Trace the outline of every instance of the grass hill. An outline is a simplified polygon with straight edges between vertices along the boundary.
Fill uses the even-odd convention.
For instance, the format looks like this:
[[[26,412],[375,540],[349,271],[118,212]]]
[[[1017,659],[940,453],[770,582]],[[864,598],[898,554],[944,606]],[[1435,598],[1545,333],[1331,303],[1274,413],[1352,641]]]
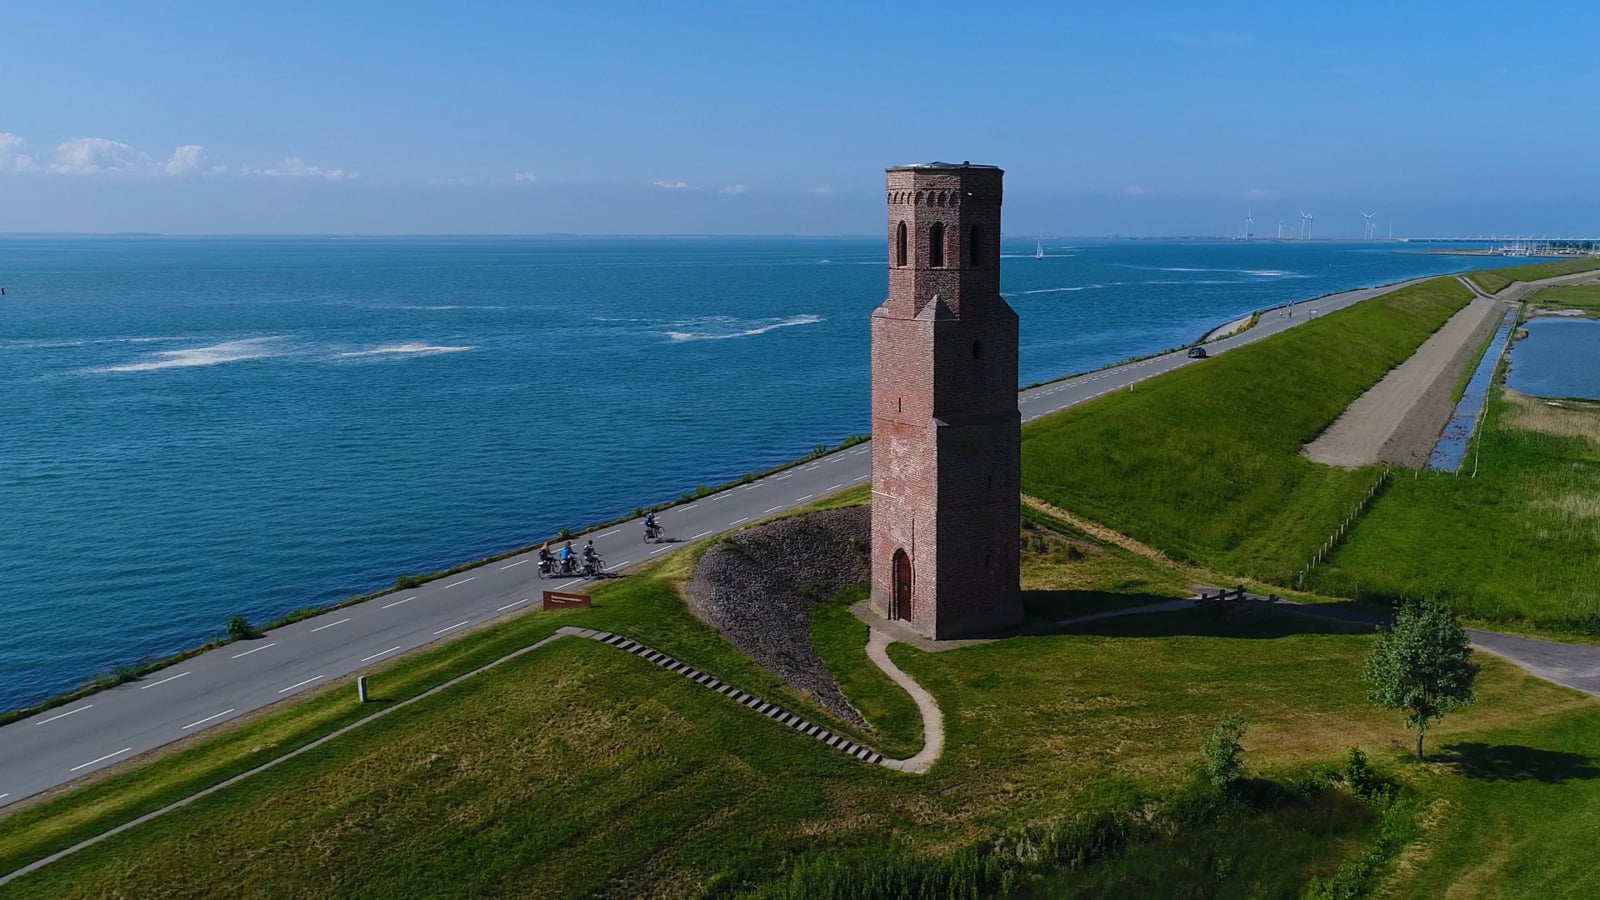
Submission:
[[[1023,432],[1023,490],[1188,561],[1270,582],[1289,583],[1379,478],[1377,466],[1349,472],[1312,463],[1299,450],[1334,421],[1348,405],[1400,363],[1471,298],[1470,291],[1453,278],[1437,278],[1328,315],[1278,335],[1028,425]]]

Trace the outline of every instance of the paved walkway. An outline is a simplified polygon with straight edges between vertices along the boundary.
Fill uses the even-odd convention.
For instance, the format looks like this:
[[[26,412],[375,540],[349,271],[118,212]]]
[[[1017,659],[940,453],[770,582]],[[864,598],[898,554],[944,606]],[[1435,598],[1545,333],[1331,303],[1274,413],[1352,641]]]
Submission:
[[[887,654],[887,647],[896,640],[882,630],[872,628],[866,650],[869,659],[911,696],[917,705],[923,721],[924,745],[920,752],[906,760],[885,760],[883,765],[903,771],[921,774],[926,773],[942,754],[945,738],[942,713],[933,697],[922,687],[894,664]]]

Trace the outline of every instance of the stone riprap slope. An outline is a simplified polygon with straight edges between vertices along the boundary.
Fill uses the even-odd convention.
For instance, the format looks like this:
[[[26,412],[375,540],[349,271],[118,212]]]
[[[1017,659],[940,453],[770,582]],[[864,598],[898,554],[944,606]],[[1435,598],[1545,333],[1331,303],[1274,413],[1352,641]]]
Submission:
[[[824,708],[852,723],[866,724],[848,702],[812,645],[809,630],[813,605],[867,581],[870,541],[870,508],[864,506],[817,512],[739,531],[709,549],[697,564],[685,590],[691,612],[721,632],[730,642],[796,689],[813,696]]]

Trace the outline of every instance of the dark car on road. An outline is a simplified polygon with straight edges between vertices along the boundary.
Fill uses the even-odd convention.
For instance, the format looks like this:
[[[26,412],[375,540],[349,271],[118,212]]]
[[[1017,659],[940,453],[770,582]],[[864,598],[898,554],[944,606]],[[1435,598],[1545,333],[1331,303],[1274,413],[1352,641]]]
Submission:
[[[1204,359],[1208,357],[1207,351],[1202,347],[1197,346],[1189,349],[1187,353],[1188,358],[1197,359]]]

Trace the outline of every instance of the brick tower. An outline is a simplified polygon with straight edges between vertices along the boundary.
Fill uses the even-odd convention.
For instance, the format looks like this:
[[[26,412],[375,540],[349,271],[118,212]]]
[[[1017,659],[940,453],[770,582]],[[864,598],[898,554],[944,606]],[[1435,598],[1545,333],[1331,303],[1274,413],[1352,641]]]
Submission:
[[[999,295],[1002,171],[996,167],[935,162],[887,169],[889,289],[887,301],[872,314],[871,335],[873,458],[872,491],[872,605],[882,617],[908,621],[916,632],[940,640],[1002,629],[1022,619],[1019,584],[1020,416],[1018,409],[1018,317]]]

